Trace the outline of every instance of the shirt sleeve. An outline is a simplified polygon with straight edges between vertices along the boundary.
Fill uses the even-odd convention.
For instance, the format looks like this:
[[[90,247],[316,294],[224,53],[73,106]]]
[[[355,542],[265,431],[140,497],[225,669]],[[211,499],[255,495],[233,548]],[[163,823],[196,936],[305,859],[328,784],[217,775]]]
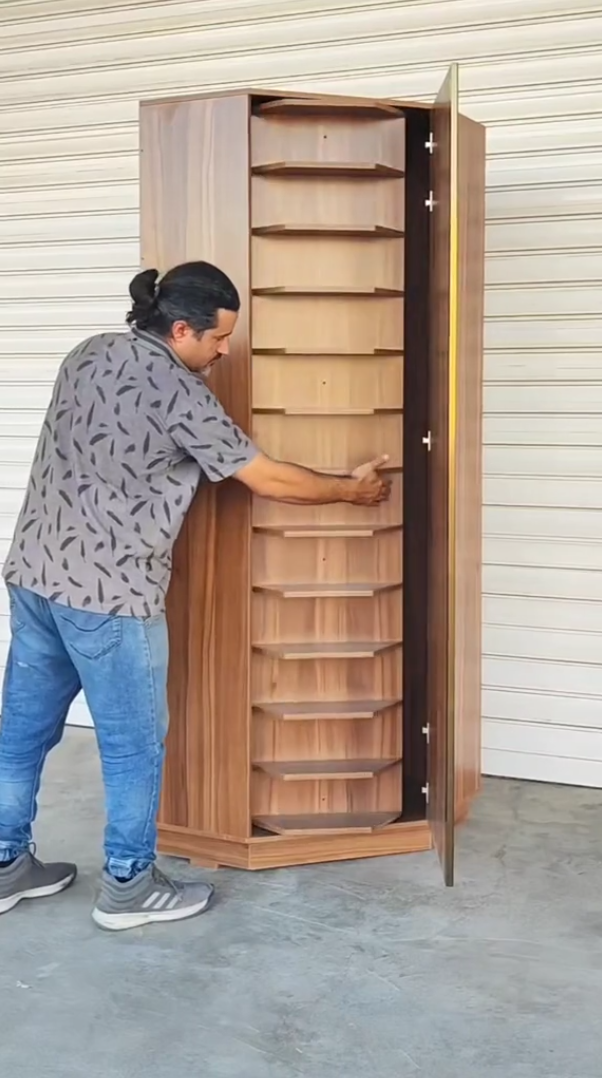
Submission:
[[[216,482],[229,478],[258,455],[259,450],[226,413],[214,394],[202,382],[182,377],[166,404],[163,417],[167,430],[178,447],[198,462],[209,480]]]

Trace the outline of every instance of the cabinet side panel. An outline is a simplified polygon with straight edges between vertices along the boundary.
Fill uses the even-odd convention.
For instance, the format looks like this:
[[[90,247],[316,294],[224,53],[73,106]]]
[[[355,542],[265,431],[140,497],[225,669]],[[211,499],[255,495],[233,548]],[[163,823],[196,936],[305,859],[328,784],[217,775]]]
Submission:
[[[175,551],[173,583],[168,605],[172,659],[170,671],[171,730],[169,736],[161,822],[243,838],[250,834],[249,801],[250,656],[249,645],[250,587],[250,498],[239,484],[229,482],[200,488]],[[229,357],[219,362],[209,383],[229,414],[246,430],[250,430],[249,99],[243,95],[141,106],[141,219],[143,265],[164,271],[183,261],[203,259],[214,263],[231,276],[240,293],[242,308]]]
[[[456,665],[455,692],[456,737],[455,746],[456,768],[456,817],[464,815],[480,785],[481,761],[481,647],[482,487],[482,408],[485,187],[485,128],[461,115],[459,121],[459,198],[459,321],[456,482],[457,497],[456,520],[456,609],[455,613]]]

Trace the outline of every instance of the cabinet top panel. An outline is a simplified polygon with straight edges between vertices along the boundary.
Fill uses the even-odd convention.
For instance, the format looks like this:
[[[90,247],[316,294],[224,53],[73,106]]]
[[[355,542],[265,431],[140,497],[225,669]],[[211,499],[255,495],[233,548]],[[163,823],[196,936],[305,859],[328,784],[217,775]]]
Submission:
[[[310,93],[249,87],[241,87],[226,91],[170,96],[142,101],[140,105],[141,109],[163,105],[169,105],[197,100],[235,96],[250,96],[252,109],[267,108],[274,110],[284,107],[284,101],[290,106],[291,102],[305,103],[306,108],[316,107],[321,103],[323,107],[331,103],[333,108],[368,109],[379,112],[385,119],[386,115],[393,117],[406,109],[430,110],[433,106],[427,102],[407,101],[390,98],[370,98],[355,96]]]

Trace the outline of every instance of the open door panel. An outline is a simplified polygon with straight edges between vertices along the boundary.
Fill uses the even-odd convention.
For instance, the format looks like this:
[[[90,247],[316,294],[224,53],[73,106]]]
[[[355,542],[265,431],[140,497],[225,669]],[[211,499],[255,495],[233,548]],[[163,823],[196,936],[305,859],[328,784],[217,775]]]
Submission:
[[[454,651],[455,655],[454,692],[455,739],[454,756],[455,784],[454,808],[456,824],[467,815],[472,801],[480,788],[481,773],[482,551],[482,428],[485,183],[485,128],[461,114],[458,118],[458,256],[455,475],[456,503]]]
[[[455,781],[454,697],[455,651],[453,614],[455,607],[455,456],[457,409],[456,390],[458,338],[458,71],[455,64],[450,70],[438,96],[433,113],[434,143],[431,176],[432,198],[434,202],[431,225],[430,303],[431,331],[429,365],[429,411],[430,445],[428,562],[428,658],[427,703],[429,731],[428,776],[428,814],[434,843],[441,860],[446,884],[452,886],[454,869]]]
[[[466,814],[480,784],[481,720],[481,624],[482,384],[484,259],[485,129],[458,113],[458,69],[452,66],[437,99],[433,117],[434,144],[431,179],[433,205],[430,272],[431,340],[429,370],[429,404],[431,440],[429,483],[429,570],[428,623],[429,645],[428,696],[429,748],[429,821],[448,886],[454,882],[454,824]]]

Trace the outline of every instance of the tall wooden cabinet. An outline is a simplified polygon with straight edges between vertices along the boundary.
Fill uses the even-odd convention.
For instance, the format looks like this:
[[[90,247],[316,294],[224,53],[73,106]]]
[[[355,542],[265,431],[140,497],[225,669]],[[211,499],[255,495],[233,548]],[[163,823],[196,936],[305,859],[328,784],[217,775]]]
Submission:
[[[453,69],[435,106],[258,91],[144,103],[141,110],[142,263],[164,270],[187,259],[207,258],[231,275],[242,295],[242,312],[230,355],[212,374],[212,386],[231,415],[268,454],[321,470],[344,473],[379,453],[388,453],[392,499],[376,509],[348,506],[300,507],[254,499],[236,482],[202,485],[177,544],[169,603],[171,720],[160,831],[162,849],[203,863],[258,868],[422,850],[436,843],[451,883],[454,827],[478,789],[480,766],[480,556],[484,138],[482,128],[457,114],[457,72]]]

